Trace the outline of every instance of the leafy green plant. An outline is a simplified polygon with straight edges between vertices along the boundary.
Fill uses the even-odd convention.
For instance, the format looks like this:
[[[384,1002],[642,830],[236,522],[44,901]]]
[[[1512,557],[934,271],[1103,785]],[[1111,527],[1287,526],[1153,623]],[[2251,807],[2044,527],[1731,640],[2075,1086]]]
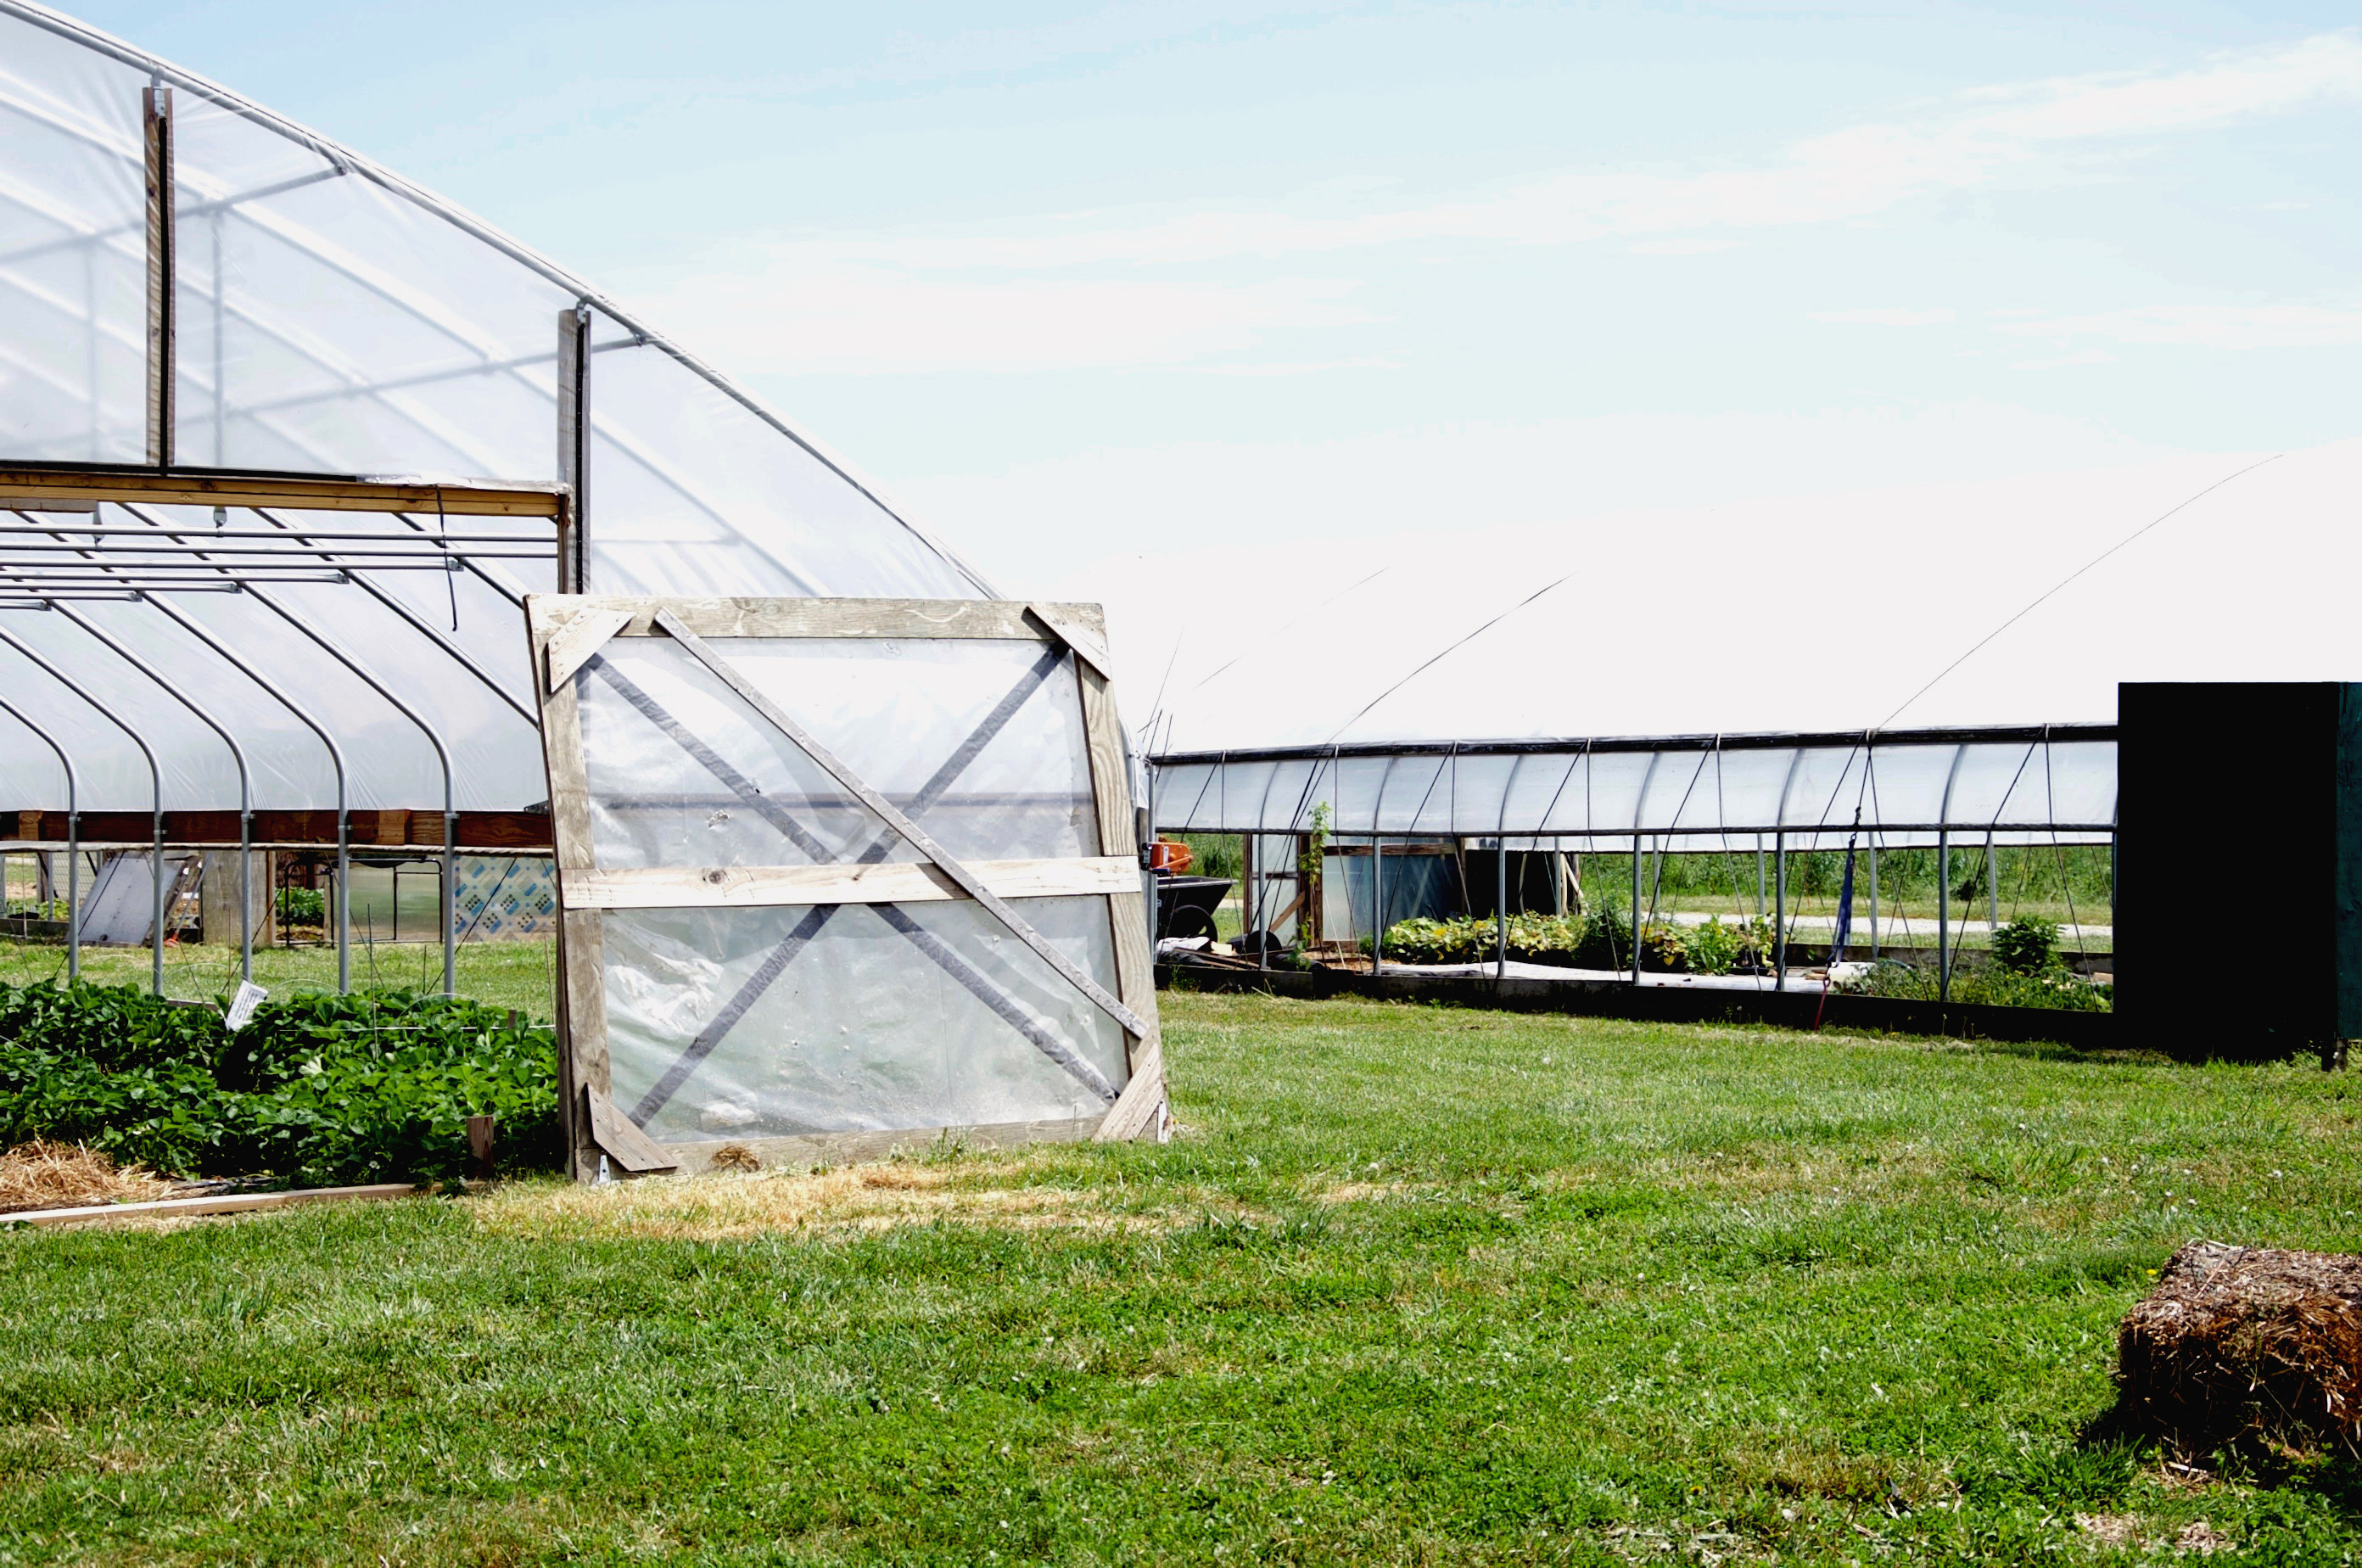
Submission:
[[[2038,975],[2058,966],[2057,950],[2061,929],[2056,922],[2037,917],[2022,917],[2003,926],[1991,936],[1991,951],[1994,963],[2006,971],[2024,976]]]
[[[1388,959],[1411,964],[1451,964],[1492,962],[1496,955],[1500,932],[1492,918],[1432,919],[1415,917],[1396,922],[1385,933]],[[1513,961],[1572,966],[1583,938],[1584,922],[1579,917],[1528,914],[1512,915],[1507,922],[1508,955]],[[1364,952],[1373,946],[1366,937],[1361,944]]]
[[[326,918],[326,903],[324,892],[315,889],[292,887],[280,889],[277,898],[277,916],[282,922],[302,924],[321,924]]]
[[[173,1176],[271,1174],[295,1186],[449,1177],[465,1168],[467,1116],[498,1116],[502,1163],[515,1169],[548,1169],[559,1164],[554,1037],[549,1030],[465,999],[403,992],[301,996],[265,1007],[235,1036],[224,1029],[217,1010],[169,1004],[129,987],[38,985],[0,988],[0,1146],[40,1138],[81,1143]]]
[[[1305,849],[1297,866],[1304,913],[1297,922],[1294,946],[1300,952],[1308,945],[1313,922],[1309,913],[1320,907],[1322,869],[1332,814],[1328,801],[1319,801],[1312,805]]]
[[[1949,999],[1963,1004],[2052,1009],[2074,1011],[2113,1011],[2113,986],[2093,984],[2059,966],[2035,975],[2021,974],[1995,966],[1955,967]],[[1930,1001],[1937,1000],[1941,988],[1937,971],[1886,959],[1833,988],[1842,993]]]
[[[1772,945],[1772,922],[1766,919],[1738,919],[1726,926],[1716,915],[1699,925],[1688,927],[1683,934],[1683,952],[1688,972],[1704,975],[1728,975],[1745,959],[1761,960]]]

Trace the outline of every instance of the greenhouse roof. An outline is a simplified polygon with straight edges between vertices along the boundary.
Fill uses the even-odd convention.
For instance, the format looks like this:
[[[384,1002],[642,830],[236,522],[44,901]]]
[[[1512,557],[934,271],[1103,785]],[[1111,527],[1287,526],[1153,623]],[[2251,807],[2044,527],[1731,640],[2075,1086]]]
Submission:
[[[522,595],[566,586],[613,594],[978,597],[982,580],[844,464],[698,359],[564,270],[388,170],[179,67],[39,6],[0,1],[0,730],[27,726],[0,749],[0,806],[95,809],[335,807],[394,808],[449,802],[463,810],[520,809],[546,794],[524,665]],[[367,511],[353,491],[219,484],[222,475],[401,481]],[[107,475],[178,475],[158,500],[89,498]],[[502,511],[486,496],[542,495]]]
[[[1783,835],[1792,849],[1840,848],[1854,835],[1885,847],[1933,844],[1943,832],[2015,845],[2108,841],[2116,817],[2116,725],[2057,725],[1793,734],[1358,744],[1153,756],[1153,814],[1159,832],[1308,833],[1317,820],[1340,837],[1560,839],[1571,849],[1629,851],[1637,835],[1653,849],[1693,852],[1723,849],[1760,835]]]

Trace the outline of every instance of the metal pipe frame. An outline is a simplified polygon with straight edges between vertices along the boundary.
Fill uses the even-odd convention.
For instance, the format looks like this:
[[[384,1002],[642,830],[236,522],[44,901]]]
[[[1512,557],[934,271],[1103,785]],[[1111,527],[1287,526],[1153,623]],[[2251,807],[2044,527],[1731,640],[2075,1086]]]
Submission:
[[[449,749],[435,726],[351,654],[292,611],[259,589],[248,588],[247,595],[271,610],[416,725],[435,750],[443,775],[444,806],[443,883],[440,916],[443,940],[444,995],[456,995],[456,958],[453,909],[457,819],[454,770]]]
[[[147,73],[313,151],[330,168],[317,173],[358,176],[443,221],[574,297],[579,306],[604,315],[633,337],[630,342],[590,343],[590,351],[644,346],[654,348],[797,447],[932,551],[986,596],[995,596],[990,583],[944,540],[897,510],[875,487],[754,396],[576,277],[475,218],[368,160],[204,79],[53,12],[13,0],[0,0],[0,12]],[[211,197],[223,209],[263,226],[323,266],[333,268],[479,355],[483,364],[469,369],[492,369],[504,355],[440,313],[429,311],[306,245],[303,227],[280,215],[255,215],[232,207],[230,192]],[[611,432],[609,440],[695,504],[712,509],[678,479]],[[90,136],[48,116],[36,116],[117,157],[132,150]],[[745,545],[767,557],[759,539],[744,536]],[[389,405],[423,426],[423,420],[389,401]],[[293,343],[291,350],[317,359],[303,344]],[[76,223],[88,235],[95,226]],[[508,372],[526,381],[523,369]]]
[[[2048,739],[2058,744],[2116,741],[2119,728],[2113,722],[1990,726],[1944,726],[1887,731],[1788,732],[1679,734],[1653,736],[1506,738],[1450,741],[1363,742],[1158,753],[1148,759],[1153,767],[1167,768],[1220,762],[1258,763],[1449,754],[1455,749],[1462,756],[1539,754],[1790,750],[1891,750],[1908,746],[1983,742],[2021,744]]]
[[[348,767],[340,745],[328,730],[271,679],[184,612],[163,600],[143,592],[141,602],[149,604],[241,672],[315,734],[327,751],[334,769],[337,793],[336,813],[337,835],[337,889],[339,910],[337,924],[337,944],[339,995],[350,990],[348,902],[349,882]],[[160,854],[153,868],[159,889],[160,909],[156,922],[160,944],[160,889],[162,867]],[[242,861],[241,893],[250,906],[248,862]],[[250,926],[250,909],[241,915],[242,930]]]
[[[224,724],[149,662],[83,616],[61,603],[56,610],[144,674],[211,728],[229,748],[239,773],[240,865],[240,976],[242,983],[251,981],[252,952],[251,866],[252,804],[250,767],[242,745]]]
[[[68,851],[69,855],[67,915],[68,944],[68,984],[78,984],[80,966],[78,878],[80,854],[79,776],[69,754],[54,736],[5,698],[0,698],[0,711],[6,711],[47,745],[59,760],[66,777],[68,807]],[[0,889],[5,889],[5,869],[0,867]]]
[[[246,585],[245,591],[324,650],[418,727],[434,748],[444,780],[444,841],[439,922],[443,933],[445,994],[456,994],[455,893],[457,816],[455,770],[448,745],[435,726],[351,654],[258,586]],[[538,730],[537,720],[474,660],[366,581],[356,577],[350,580],[386,603],[453,660],[519,711]],[[203,538],[196,529],[177,529],[135,503],[118,503],[126,513],[160,530]],[[263,507],[250,508],[276,528],[290,529],[290,525]]]
[[[338,908],[336,933],[339,994],[348,994],[350,986],[348,899],[349,855],[348,768],[343,753],[334,736],[312,714],[244,657],[173,605],[149,596],[146,600],[248,677],[314,733],[327,750],[335,770],[337,795],[337,887]]]
[[[1801,746],[1796,749],[1784,776],[1781,793],[1774,814],[1781,825],[1774,834],[1775,863],[1774,946],[1773,960],[1775,989],[1783,993],[1787,971],[1786,950],[1787,940],[1786,900],[1786,808],[1806,748]]]
[[[164,832],[160,765],[151,745],[111,708],[53,663],[1,628],[0,643],[14,648],[23,657],[54,679],[130,739],[145,758],[151,775],[152,832],[155,881],[151,933],[151,988],[154,996],[163,995],[162,957],[165,916],[162,875]]]
[[[383,590],[357,573],[349,574],[350,581],[391,610],[466,670],[513,710],[538,733],[539,720],[536,711],[513,694],[503,684],[466,652]],[[275,525],[289,528],[296,538],[304,536],[268,509],[254,508],[255,513]]]
[[[1948,875],[1950,841],[1948,822],[1951,795],[1969,746],[1965,741],[1957,747],[1947,778],[1939,813],[1948,823],[1938,830],[1937,857],[1939,1002],[1949,1002],[1952,968],[1948,911],[1950,893]]]

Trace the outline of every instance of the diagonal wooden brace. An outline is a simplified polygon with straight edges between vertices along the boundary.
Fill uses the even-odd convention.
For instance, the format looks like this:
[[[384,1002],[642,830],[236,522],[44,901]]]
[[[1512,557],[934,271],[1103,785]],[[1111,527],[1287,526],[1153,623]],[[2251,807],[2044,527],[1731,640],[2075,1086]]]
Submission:
[[[959,888],[1136,1041],[1150,1038],[1150,1028],[1139,1016],[1104,988],[889,801],[870,788],[786,712],[775,705],[668,611],[657,610],[654,622],[697,660],[937,867]]]

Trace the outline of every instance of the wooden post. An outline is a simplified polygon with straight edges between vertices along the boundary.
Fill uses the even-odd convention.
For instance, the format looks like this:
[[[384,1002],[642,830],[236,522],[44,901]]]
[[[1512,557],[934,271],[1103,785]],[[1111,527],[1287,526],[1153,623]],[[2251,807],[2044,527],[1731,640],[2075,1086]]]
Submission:
[[[146,373],[146,459],[150,466],[165,469],[173,464],[175,369],[174,289],[175,261],[172,90],[160,85],[143,89],[142,101],[145,149],[147,295]]]
[[[470,1180],[491,1180],[493,1175],[496,1130],[496,1116],[487,1114],[467,1116],[465,1123],[469,1149],[468,1176]]]
[[[558,564],[558,592],[572,593],[587,592],[587,507],[590,429],[590,321],[588,304],[579,304],[558,314],[557,399],[557,479],[573,491],[561,543]]]

